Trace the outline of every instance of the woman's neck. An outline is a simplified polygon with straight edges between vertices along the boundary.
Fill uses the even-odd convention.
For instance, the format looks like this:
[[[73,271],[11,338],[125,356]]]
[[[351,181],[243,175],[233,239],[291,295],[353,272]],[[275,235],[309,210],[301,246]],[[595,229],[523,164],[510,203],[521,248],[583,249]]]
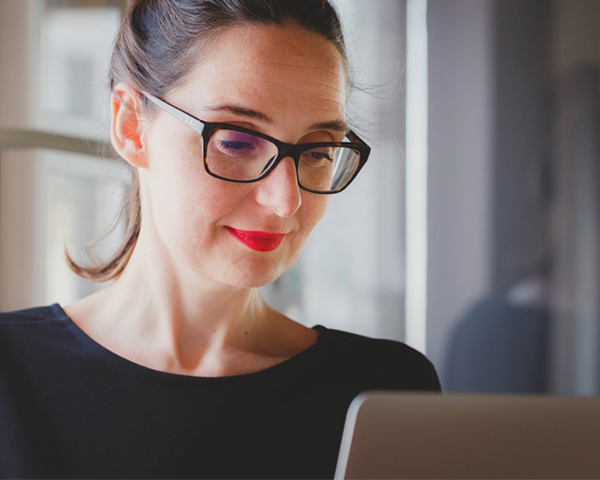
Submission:
[[[123,273],[108,287],[65,308],[67,315],[95,340],[110,350],[137,363],[159,370],[201,376],[217,376],[259,370],[288,358],[314,343],[318,333],[291,320],[271,308],[255,288],[236,288],[210,283],[204,279],[191,277],[187,271],[172,269],[172,263],[154,252],[144,249],[140,242],[136,247]]]

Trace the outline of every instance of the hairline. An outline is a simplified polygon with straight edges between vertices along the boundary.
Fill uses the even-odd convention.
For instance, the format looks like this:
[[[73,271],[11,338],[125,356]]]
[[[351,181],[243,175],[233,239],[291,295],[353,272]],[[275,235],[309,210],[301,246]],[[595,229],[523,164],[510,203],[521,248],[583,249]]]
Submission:
[[[217,26],[213,27],[203,34],[201,39],[197,39],[195,45],[190,49],[186,56],[194,59],[184,75],[168,88],[162,96],[165,97],[172,92],[186,83],[195,67],[199,65],[210,53],[208,52],[221,36],[236,27],[251,26],[273,26],[284,29],[288,24],[294,24],[305,31],[316,35],[325,40],[334,46],[342,62],[344,76],[347,89],[348,91],[351,85],[347,53],[335,42],[316,31],[312,30],[301,24],[292,17],[286,17],[281,23],[273,21],[254,20],[248,21],[235,20],[225,25]],[[158,108],[142,96],[142,101],[144,105],[144,111],[149,116],[148,120],[152,120],[158,112]]]

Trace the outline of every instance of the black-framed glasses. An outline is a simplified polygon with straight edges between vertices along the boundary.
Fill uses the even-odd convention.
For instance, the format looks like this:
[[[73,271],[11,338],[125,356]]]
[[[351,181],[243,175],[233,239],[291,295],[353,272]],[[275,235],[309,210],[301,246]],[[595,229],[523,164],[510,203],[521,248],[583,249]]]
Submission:
[[[346,135],[343,142],[322,142],[298,144],[288,144],[256,131],[232,124],[205,122],[155,96],[145,92],[140,92],[147,98],[163,110],[183,122],[200,135],[203,140],[204,163],[207,173],[214,177],[231,182],[246,183],[255,182],[267,176],[279,163],[283,158],[291,157],[295,163],[298,186],[313,193],[330,194],[341,192],[352,182],[368,159],[371,148],[350,130]]]

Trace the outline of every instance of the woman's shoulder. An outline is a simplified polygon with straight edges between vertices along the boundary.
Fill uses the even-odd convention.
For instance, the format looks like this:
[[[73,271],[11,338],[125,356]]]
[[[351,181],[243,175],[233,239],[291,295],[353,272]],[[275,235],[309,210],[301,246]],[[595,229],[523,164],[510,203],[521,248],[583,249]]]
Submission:
[[[401,341],[385,338],[377,338],[347,331],[330,328],[320,325],[313,327],[323,333],[330,344],[335,344],[336,349],[355,355],[386,357],[390,356],[397,359],[402,359],[411,362],[427,364],[432,364],[425,355]]]
[[[63,322],[60,317],[60,308],[57,303],[52,305],[31,307],[23,309],[0,312],[0,348],[6,349],[12,345],[19,348],[23,348],[29,346],[35,342],[42,342],[49,339]]]
[[[38,322],[56,318],[56,312],[55,305],[39,306],[16,310],[13,310],[0,312],[0,325],[7,325],[15,323],[32,322]]]
[[[362,375],[382,381],[389,381],[396,386],[404,385],[421,390],[440,390],[440,384],[435,368],[430,360],[422,353],[401,341],[384,338],[377,338],[318,325],[314,327],[324,336],[323,343],[329,344],[327,349],[332,356],[336,355],[338,364],[343,368],[353,372],[353,374]]]
[[[0,331],[6,335],[10,332],[17,334],[20,332],[29,332],[32,328],[36,328],[44,326],[48,326],[57,324],[57,319],[61,324],[60,311],[60,307],[57,303],[52,305],[31,307],[23,309],[0,312]]]

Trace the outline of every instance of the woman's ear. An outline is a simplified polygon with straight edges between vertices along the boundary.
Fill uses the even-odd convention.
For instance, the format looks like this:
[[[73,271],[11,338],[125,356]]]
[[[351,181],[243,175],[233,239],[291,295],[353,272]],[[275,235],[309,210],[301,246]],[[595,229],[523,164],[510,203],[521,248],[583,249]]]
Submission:
[[[148,168],[148,153],[143,140],[143,126],[141,116],[141,103],[138,92],[125,82],[120,82],[113,89],[111,96],[111,127],[110,131],[112,144],[119,155],[132,165],[141,168]]]

